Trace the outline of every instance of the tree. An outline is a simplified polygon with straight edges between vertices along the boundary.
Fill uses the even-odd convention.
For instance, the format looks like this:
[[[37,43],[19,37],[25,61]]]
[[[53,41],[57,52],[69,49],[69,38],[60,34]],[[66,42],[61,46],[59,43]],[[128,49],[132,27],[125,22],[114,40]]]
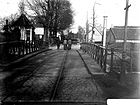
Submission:
[[[54,33],[56,36],[57,31],[61,31],[71,27],[71,26],[73,22],[73,11],[71,9],[71,5],[69,1],[65,0],[57,0],[56,4],[57,2],[57,7],[55,11],[56,11],[55,15],[54,26],[54,32],[56,33]]]
[[[80,41],[84,42],[82,41],[85,41],[85,31],[83,27],[79,26],[78,27],[78,33],[77,33],[80,40]]]
[[[13,23],[11,22],[14,22],[18,17],[19,16],[18,13],[14,13],[16,14],[12,14],[6,17],[0,18],[0,25],[2,29],[6,24],[6,20],[8,20],[8,23],[11,24]]]
[[[50,36],[56,37],[57,32],[59,32],[66,29],[70,27],[73,22],[73,13],[71,9],[71,3],[67,0],[33,0],[29,2],[28,0],[27,1],[27,8],[28,6],[29,10],[31,10],[33,14],[36,18],[36,23],[39,23],[43,25],[45,29],[46,32],[50,31]]]

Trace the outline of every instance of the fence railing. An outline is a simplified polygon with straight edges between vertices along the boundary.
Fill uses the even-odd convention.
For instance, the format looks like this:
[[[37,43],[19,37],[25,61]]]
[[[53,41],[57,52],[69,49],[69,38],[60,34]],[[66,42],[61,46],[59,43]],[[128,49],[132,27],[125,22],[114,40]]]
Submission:
[[[39,40],[37,41],[20,41],[4,42],[0,43],[0,63],[3,64],[8,63],[16,59],[28,54],[38,50],[42,48],[42,46],[43,42]]]
[[[119,52],[119,49],[115,49],[113,48],[107,49],[103,47],[96,44],[86,43],[81,43],[81,49],[85,52],[89,54],[100,66],[103,71],[106,72],[114,71],[115,72],[120,73],[122,66],[122,54],[123,53]],[[127,59],[125,60],[125,64],[127,72],[128,72],[132,71],[131,62],[130,63],[131,59],[130,56],[127,56]]]

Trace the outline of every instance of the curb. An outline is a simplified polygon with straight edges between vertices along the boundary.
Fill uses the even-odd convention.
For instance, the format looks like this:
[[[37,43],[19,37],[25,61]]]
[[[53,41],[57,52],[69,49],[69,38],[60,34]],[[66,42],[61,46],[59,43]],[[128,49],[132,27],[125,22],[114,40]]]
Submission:
[[[24,61],[34,56],[36,56],[36,55],[46,51],[52,50],[50,49],[44,48],[46,49],[42,49],[41,51],[36,51],[32,53],[26,55],[12,62],[5,64],[0,64],[0,72],[1,72],[8,69],[9,68],[19,64],[19,63]]]

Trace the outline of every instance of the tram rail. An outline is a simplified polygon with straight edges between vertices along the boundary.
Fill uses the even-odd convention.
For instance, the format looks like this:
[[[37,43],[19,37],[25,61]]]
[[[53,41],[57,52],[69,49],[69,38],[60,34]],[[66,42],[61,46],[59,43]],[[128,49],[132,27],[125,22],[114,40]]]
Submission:
[[[63,73],[65,69],[65,65],[67,60],[68,52],[69,51],[66,52],[60,67],[59,71],[59,75],[57,77],[55,84],[54,84],[52,93],[49,101],[51,102],[55,100],[55,95],[56,97],[57,90],[59,86],[59,84],[61,80],[62,76],[63,78]]]
[[[34,65],[32,69],[30,72],[28,70],[28,76],[26,73],[23,68],[22,72],[20,69],[20,73],[18,70],[13,73],[12,74],[12,75],[6,78],[7,79],[3,81],[8,81],[8,84],[6,85],[11,86],[9,87],[11,91],[11,89],[13,89],[14,90],[19,88],[20,87],[27,81],[31,78],[32,78],[33,75],[46,63],[46,60],[43,60],[42,62],[35,65],[34,63],[35,67]],[[23,76],[25,72],[26,76],[27,77],[17,83],[13,85],[14,84],[11,84],[12,81],[16,74],[17,75],[19,76],[17,77]],[[14,91],[13,91],[8,94],[6,94],[6,95],[2,100],[1,102],[4,103],[6,103],[6,99],[12,95],[14,95]],[[35,59],[35,60],[39,58],[38,57],[36,58]],[[51,56],[48,58],[49,59]],[[13,87],[15,88],[11,88]]]
[[[68,50],[63,59],[63,61],[60,68],[58,78],[57,76],[57,80],[54,86],[54,88],[49,102],[55,102],[55,98],[57,94],[56,95],[57,91],[58,89],[59,91],[59,85],[61,81],[61,77],[62,79],[64,75],[63,74],[64,70],[65,72],[65,64],[67,63],[68,53],[69,52]],[[87,64],[86,63],[84,59],[78,50],[75,51],[78,53],[78,54],[80,58],[84,65],[84,66],[89,74],[90,74],[92,78],[92,82],[94,83],[96,88],[97,92],[96,92],[96,97],[101,97],[99,95],[100,93],[97,93],[98,92],[99,92],[100,89],[97,87],[99,87],[92,76],[92,74],[89,69]],[[99,105],[97,104],[102,105],[106,105],[104,103],[100,102],[95,102],[95,104],[96,104]],[[59,103],[59,100],[58,101]]]
[[[53,103],[54,104],[58,102],[58,103],[62,103],[58,100],[56,100],[57,96],[57,91],[58,91],[60,86],[60,82],[64,81],[62,79],[64,76],[64,72],[66,69],[66,64],[68,60],[69,51],[67,51],[63,54],[65,54],[61,63],[60,67],[58,71],[58,75],[56,77],[54,85],[53,83],[53,88],[49,91],[51,91],[50,94],[49,100],[48,100],[44,102],[36,101],[38,102],[32,102],[34,103],[38,103],[38,104],[42,103],[49,104]],[[32,72],[31,73],[28,78],[27,78],[20,84],[22,85],[28,80],[29,80],[36,71],[43,65],[44,65],[45,61],[42,61],[44,62],[40,65],[35,66],[36,69]],[[89,74],[92,75],[85,61],[84,60],[84,59],[78,50],[75,51],[78,53],[78,54],[84,65],[84,66]],[[19,102],[13,102],[9,105],[13,104],[11,105],[15,104],[14,105],[21,103],[21,104],[25,103],[28,104],[32,104],[29,102],[30,103],[24,102],[20,101],[22,102],[17,103]],[[98,92],[98,89],[99,91],[98,86],[94,80],[95,79],[92,79],[94,84],[95,84],[96,89]],[[94,103],[98,105],[105,105],[104,103],[96,102]],[[7,104],[4,100],[7,100],[5,99],[9,97],[7,96],[3,101],[3,105],[7,105]],[[74,102],[69,102],[71,103],[67,102],[70,104],[74,104]],[[96,91],[96,95],[98,98],[98,94]],[[85,102],[80,102],[79,105],[80,103],[82,104]],[[65,105],[65,102],[61,102],[64,103]]]

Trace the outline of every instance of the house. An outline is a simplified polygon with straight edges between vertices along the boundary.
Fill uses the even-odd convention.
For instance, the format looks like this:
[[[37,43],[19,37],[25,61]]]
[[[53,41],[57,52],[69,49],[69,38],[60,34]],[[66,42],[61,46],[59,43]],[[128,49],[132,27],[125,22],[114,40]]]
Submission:
[[[113,28],[109,28],[111,29],[107,31],[106,43],[108,47],[118,48],[122,48],[124,46],[122,45],[124,41],[124,26],[114,26]],[[127,31],[127,49],[134,48],[136,49],[139,44],[140,46],[140,26],[128,26]]]
[[[44,32],[44,28],[42,24],[34,24],[35,30],[35,37],[38,41],[38,39],[43,39],[45,33]]]
[[[19,27],[20,29],[21,37],[20,35],[20,40],[24,40],[27,41],[25,40],[32,41],[34,36],[33,34],[34,28],[32,22],[23,14],[22,13],[18,19],[17,17],[17,20],[13,22],[11,26],[14,27]]]
[[[127,71],[139,72],[139,63],[140,53],[139,55],[140,49],[140,26],[128,26],[127,29],[127,33],[126,48],[126,53],[127,57],[126,55],[127,65]],[[121,58],[122,57],[123,45],[124,39],[124,35],[125,29],[124,31],[124,26],[114,26],[112,29],[111,27],[109,31],[107,31],[106,44],[108,48],[115,48],[117,52],[118,53],[114,53],[118,56],[114,56],[116,57],[115,60],[118,59],[117,57]]]

